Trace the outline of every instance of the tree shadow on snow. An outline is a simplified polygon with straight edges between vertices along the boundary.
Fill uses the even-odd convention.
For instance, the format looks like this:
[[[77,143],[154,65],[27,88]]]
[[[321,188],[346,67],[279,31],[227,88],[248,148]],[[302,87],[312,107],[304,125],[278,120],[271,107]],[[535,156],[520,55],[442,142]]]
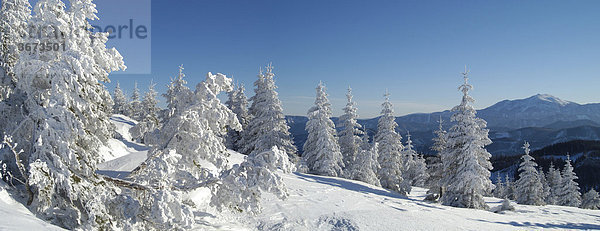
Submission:
[[[600,230],[600,225],[596,224],[580,223],[569,223],[571,222],[559,224],[551,223],[544,223],[524,222],[520,222],[512,221],[508,222],[492,221],[488,221],[480,219],[470,219],[472,220],[490,223],[494,223],[507,225],[511,225],[517,227],[541,228],[552,229],[559,229],[582,230]]]
[[[123,179],[125,179],[130,173],[131,172],[123,171],[122,171],[104,170],[97,170],[96,173],[114,178]]]
[[[129,120],[127,120],[121,117],[116,116],[112,116],[111,118],[110,116],[110,120],[111,120],[122,123],[127,124],[133,126],[137,125],[133,122]]]
[[[295,172],[294,174],[298,176],[301,179],[308,181],[315,181],[319,183],[330,185],[347,189],[354,191],[365,193],[369,193],[389,197],[403,199],[411,199],[407,197],[392,191],[371,188],[363,185],[336,178],[331,178],[301,173]]]
[[[137,151],[145,151],[150,149],[147,146],[134,143],[125,139],[121,138],[122,139],[118,139],[122,142],[128,147],[132,148]]]

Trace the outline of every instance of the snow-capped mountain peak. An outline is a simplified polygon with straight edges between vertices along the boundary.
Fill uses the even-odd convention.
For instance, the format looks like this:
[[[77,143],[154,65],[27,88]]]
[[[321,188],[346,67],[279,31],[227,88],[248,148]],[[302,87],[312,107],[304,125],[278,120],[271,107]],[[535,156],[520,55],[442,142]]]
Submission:
[[[529,100],[550,102],[551,103],[555,103],[561,106],[564,106],[573,103],[573,102],[563,100],[557,97],[547,94],[537,94],[527,99]]]

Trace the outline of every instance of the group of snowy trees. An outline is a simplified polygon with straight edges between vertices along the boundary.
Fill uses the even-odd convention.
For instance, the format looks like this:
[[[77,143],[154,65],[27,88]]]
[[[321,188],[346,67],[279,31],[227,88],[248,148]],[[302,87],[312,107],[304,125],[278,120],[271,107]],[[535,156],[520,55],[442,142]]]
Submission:
[[[117,81],[117,84],[113,92],[113,97],[114,103],[112,112],[115,114],[121,114],[129,117],[139,122],[131,129],[132,138],[139,142],[144,142],[144,137],[150,132],[156,130],[164,119],[164,115],[168,112],[161,111],[157,104],[159,102],[157,98],[158,94],[154,88],[156,84],[150,83],[148,90],[140,99],[140,92],[137,86],[137,82],[134,86],[134,90],[129,101]],[[180,66],[180,75],[182,75],[181,68]],[[176,80],[181,78],[180,76]]]
[[[109,230],[185,229],[193,227],[195,222],[189,201],[183,202],[185,192],[202,186],[211,188],[214,195],[211,202],[213,206],[247,212],[259,211],[258,201],[261,191],[268,191],[284,199],[288,194],[276,170],[294,171],[294,165],[289,162],[288,154],[294,154],[295,150],[288,136],[285,145],[265,147],[260,145],[270,138],[266,130],[288,134],[282,114],[273,114],[271,105],[262,112],[272,118],[258,118],[275,123],[275,128],[261,128],[254,132],[267,135],[254,142],[253,151],[244,162],[231,168],[227,167],[228,153],[225,146],[226,127],[243,130],[236,114],[219,101],[217,94],[233,91],[232,79],[222,74],[208,74],[205,80],[197,85],[194,93],[185,86],[182,69],[179,76],[173,80],[166,95],[169,110],[161,113],[157,105],[157,94],[152,83],[143,98],[136,87],[129,102],[118,85],[112,98],[103,83],[110,81],[108,77],[111,72],[125,69],[123,58],[116,49],[106,47],[108,33],[93,33],[89,21],[97,19],[96,5],[90,0],[69,0],[69,7],[61,0],[38,0],[32,11],[28,0],[4,0],[1,5],[0,14],[0,132],[4,138],[0,146],[0,160],[3,164],[2,179],[10,182],[17,195],[23,195],[27,200],[26,205],[40,217],[66,229]],[[136,126],[140,138],[151,147],[147,160],[125,180],[99,175],[97,165],[103,161],[99,151],[113,135],[115,129],[108,119],[113,112],[129,115],[140,122]],[[270,72],[262,80],[269,92],[262,98],[256,98],[254,103],[279,103]],[[29,50],[22,52],[18,47],[24,44],[36,44],[40,47],[61,43],[64,49],[52,50]],[[277,138],[269,144],[279,144]]]
[[[414,150],[409,134],[406,147],[402,143],[402,137],[396,130],[397,126],[393,112],[393,107],[389,99],[389,94],[385,93],[385,101],[382,105],[382,115],[378,123],[378,131],[371,143],[369,143],[369,138],[357,122],[358,115],[356,105],[353,100],[352,89],[348,87],[347,104],[343,109],[344,113],[340,118],[338,126],[340,132],[336,132],[336,128],[331,119],[332,113],[330,104],[322,82],[317,85],[315,104],[308,112],[308,120],[306,127],[308,138],[304,145],[301,164],[305,166],[309,172],[322,175],[343,177],[361,181],[390,189],[404,195],[410,192],[412,186],[423,186],[428,176],[425,159]]]
[[[523,147],[525,154],[521,157],[522,161],[519,168],[519,179],[512,183],[507,174],[503,182],[498,174],[498,176],[494,193],[495,197],[510,199],[515,199],[519,204],[538,205],[543,205],[547,204],[576,207],[580,207],[590,209],[600,209],[600,198],[595,190],[592,189],[582,197],[578,183],[574,180],[578,179],[574,171],[569,155],[568,154],[562,172],[551,163],[547,173],[544,173],[541,168],[538,169],[533,157],[530,154],[529,143],[525,142]]]

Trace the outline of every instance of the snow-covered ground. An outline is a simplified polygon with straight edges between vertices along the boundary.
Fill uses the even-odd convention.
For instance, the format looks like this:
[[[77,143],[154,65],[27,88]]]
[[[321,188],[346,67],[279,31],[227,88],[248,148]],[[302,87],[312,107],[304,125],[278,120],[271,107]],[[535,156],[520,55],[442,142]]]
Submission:
[[[0,230],[64,230],[59,227],[50,224],[38,218],[31,212],[21,203],[15,200],[9,193],[6,189],[7,185],[4,181],[0,181]]]
[[[600,229],[600,211],[558,206],[531,206],[514,204],[516,210],[499,213],[480,210],[455,208],[423,201],[426,189],[414,188],[409,196],[405,197],[390,191],[361,182],[338,178],[296,173],[288,174],[280,172],[290,194],[289,198],[283,201],[265,192],[262,203],[263,209],[261,214],[254,216],[227,212],[219,213],[209,206],[210,192],[207,188],[198,189],[187,196],[197,205],[197,230],[253,230],[257,229],[264,230],[516,230],[549,229],[563,230],[568,229]],[[146,152],[134,147],[128,147],[130,153],[100,165],[100,169],[114,173],[126,173],[145,160]],[[244,155],[229,150],[230,155],[229,159],[230,165],[244,161]],[[501,200],[496,198],[486,198],[489,208],[500,206]],[[119,117],[123,120],[112,120],[118,128],[127,126],[129,120]],[[125,129],[117,129],[125,138],[129,135]],[[109,148],[117,151],[121,145]],[[133,143],[125,144],[125,146],[140,145]]]
[[[427,190],[415,187],[409,196],[405,197],[387,190],[360,182],[338,178],[296,173],[288,174],[280,172],[291,196],[282,201],[265,192],[262,203],[263,212],[255,216],[228,212],[219,213],[209,205],[210,191],[206,188],[199,188],[186,196],[195,203],[196,211],[197,230],[424,230],[532,230],[536,229],[573,230],[600,230],[600,211],[558,206],[532,206],[513,204],[517,210],[500,213],[479,210],[455,208],[422,201]],[[51,230],[60,229],[37,218],[20,203],[11,198],[3,187],[0,187],[0,230]],[[118,177],[124,177],[146,159],[147,149],[125,139],[114,139],[106,149],[120,154],[99,165],[100,173]],[[119,133],[125,136],[129,133],[125,128],[131,121],[121,118],[123,120],[113,120]],[[245,156],[230,150],[230,165],[241,163]],[[496,198],[485,198],[491,209],[500,205],[501,200]]]

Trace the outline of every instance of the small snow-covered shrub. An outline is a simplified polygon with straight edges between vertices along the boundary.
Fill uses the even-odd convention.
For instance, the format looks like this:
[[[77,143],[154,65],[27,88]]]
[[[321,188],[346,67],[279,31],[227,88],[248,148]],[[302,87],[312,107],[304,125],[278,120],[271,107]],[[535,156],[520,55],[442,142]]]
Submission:
[[[281,199],[287,198],[288,194],[281,177],[276,172],[278,168],[285,172],[289,172],[293,171],[293,165],[289,160],[286,153],[274,146],[271,150],[257,154],[252,154],[246,157],[245,161],[238,165],[237,164],[222,174],[220,183],[214,189],[210,204],[217,207],[220,212],[225,208],[240,212],[259,213],[261,209],[259,202],[261,195],[261,191],[272,193]]]

